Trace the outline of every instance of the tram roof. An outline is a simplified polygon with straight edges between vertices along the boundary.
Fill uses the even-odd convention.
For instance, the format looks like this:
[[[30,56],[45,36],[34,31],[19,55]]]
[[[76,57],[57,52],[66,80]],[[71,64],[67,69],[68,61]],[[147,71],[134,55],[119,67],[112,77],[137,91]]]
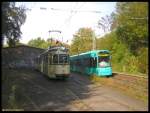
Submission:
[[[86,52],[80,54],[69,56],[72,57],[81,56],[84,55],[82,56],[87,55],[95,54],[99,52],[109,52],[109,50],[94,50]]]
[[[68,52],[68,48],[67,48],[63,46],[49,46],[48,49],[41,54],[39,56],[43,55],[49,52],[54,51],[61,50],[65,52]]]

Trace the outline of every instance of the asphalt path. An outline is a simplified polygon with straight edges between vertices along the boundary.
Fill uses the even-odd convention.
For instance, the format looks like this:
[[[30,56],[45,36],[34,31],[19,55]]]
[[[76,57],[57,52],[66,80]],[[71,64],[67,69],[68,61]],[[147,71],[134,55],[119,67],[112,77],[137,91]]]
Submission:
[[[56,80],[50,79],[46,76],[34,70],[27,71],[21,70],[23,71],[18,71],[18,78],[17,78],[20,82],[19,84],[23,91],[21,100],[22,99],[26,100],[21,104],[23,110],[28,111],[146,111],[148,110],[148,106],[146,105],[141,101],[133,98],[126,95],[120,91],[100,84],[95,84],[91,82],[89,78],[85,75],[75,74],[77,73],[71,73],[70,77],[66,80]]]

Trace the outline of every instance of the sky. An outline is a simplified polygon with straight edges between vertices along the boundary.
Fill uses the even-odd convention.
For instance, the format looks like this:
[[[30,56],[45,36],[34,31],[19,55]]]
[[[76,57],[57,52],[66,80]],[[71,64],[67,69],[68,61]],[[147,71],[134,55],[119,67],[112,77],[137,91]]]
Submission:
[[[17,1],[16,6],[24,5],[27,8],[31,9],[26,11],[27,17],[25,23],[21,27],[21,29],[22,33],[20,42],[23,43],[27,44],[29,40],[39,37],[43,38],[45,40],[52,37],[57,40],[59,40],[65,42],[68,40],[68,44],[71,44],[71,42],[73,38],[73,34],[75,34],[79,29],[80,28],[87,27],[92,28],[97,36],[102,36],[105,34],[102,29],[97,29],[98,21],[100,18],[110,14],[115,11],[115,8],[116,2],[18,2]],[[49,33],[50,30],[60,30],[61,34],[54,32]],[[95,11],[99,11],[96,14]],[[45,9],[40,9],[43,8]]]

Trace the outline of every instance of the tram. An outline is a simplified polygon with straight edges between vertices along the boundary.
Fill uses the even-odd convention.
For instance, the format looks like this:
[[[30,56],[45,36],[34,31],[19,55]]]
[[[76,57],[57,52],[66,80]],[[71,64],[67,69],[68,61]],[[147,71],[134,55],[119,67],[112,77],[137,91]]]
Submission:
[[[91,51],[83,53],[76,55],[70,56],[70,68],[72,72],[78,72],[89,75],[96,74],[98,76],[110,76],[112,75],[111,58],[110,51],[108,50],[95,50]]]
[[[60,78],[64,79],[69,77],[70,73],[70,69],[69,58],[68,49],[62,46],[50,46],[48,49],[37,57],[36,58],[36,69],[42,73],[46,75],[50,78]]]

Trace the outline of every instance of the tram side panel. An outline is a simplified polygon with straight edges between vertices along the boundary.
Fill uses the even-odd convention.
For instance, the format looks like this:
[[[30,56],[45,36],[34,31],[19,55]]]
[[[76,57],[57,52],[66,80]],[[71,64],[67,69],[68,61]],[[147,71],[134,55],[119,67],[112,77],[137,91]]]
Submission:
[[[54,72],[55,68],[55,66],[53,65],[49,65],[48,68],[49,66],[48,71],[48,76],[51,78],[55,78],[55,72],[54,74],[55,70]]]
[[[56,65],[55,68],[55,75],[59,77],[60,76],[68,77],[70,73],[70,66],[68,65]]]
[[[88,75],[95,74],[98,76],[111,76],[112,74],[112,68],[110,64],[110,55],[109,55],[105,53],[106,54],[99,53],[102,51],[98,52],[100,51],[96,52],[94,50],[94,52],[82,55],[75,56],[70,58],[71,60],[71,71],[72,71],[88,74]]]

